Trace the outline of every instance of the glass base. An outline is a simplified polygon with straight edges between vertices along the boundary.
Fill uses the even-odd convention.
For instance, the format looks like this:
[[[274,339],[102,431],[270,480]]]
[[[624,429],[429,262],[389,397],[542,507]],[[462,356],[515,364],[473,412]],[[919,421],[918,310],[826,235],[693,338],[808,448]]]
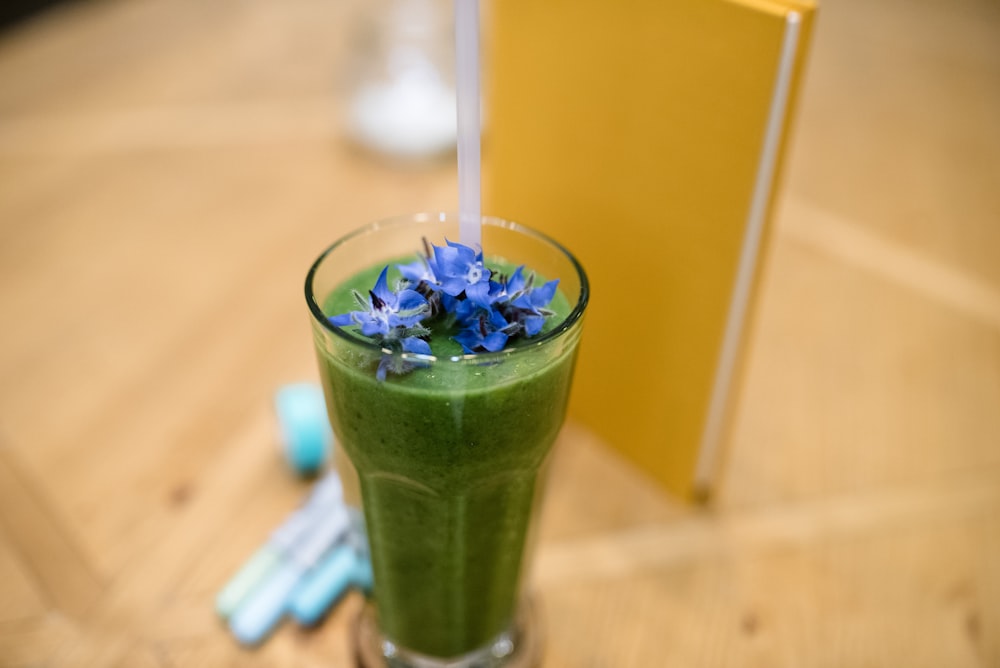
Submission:
[[[482,648],[461,656],[444,659],[426,656],[397,646],[383,636],[378,630],[375,609],[371,602],[367,603],[355,621],[354,636],[356,662],[362,668],[534,668],[540,664],[542,643],[542,634],[531,598],[525,598],[519,607],[515,622],[510,629],[502,633]]]

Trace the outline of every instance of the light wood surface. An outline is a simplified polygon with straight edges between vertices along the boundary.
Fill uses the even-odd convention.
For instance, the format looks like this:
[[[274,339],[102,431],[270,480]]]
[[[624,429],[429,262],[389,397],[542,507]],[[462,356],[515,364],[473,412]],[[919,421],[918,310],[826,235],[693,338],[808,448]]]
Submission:
[[[414,210],[455,208],[455,172],[448,160],[420,168],[387,165],[341,140],[342,97],[336,84],[346,28],[358,1],[106,0],[78,3],[0,36],[0,666],[348,666],[353,597],[313,633],[286,626],[258,651],[241,650],[213,615],[212,600],[220,585],[305,493],[279,458],[270,396],[282,382],[316,378],[307,319],[300,295],[305,269],[321,247],[361,222]],[[576,424],[563,433],[534,566],[547,626],[546,668],[661,666],[1000,666],[1000,5],[991,0],[912,3],[901,0],[831,0],[821,9],[723,485],[711,509],[683,508]]]

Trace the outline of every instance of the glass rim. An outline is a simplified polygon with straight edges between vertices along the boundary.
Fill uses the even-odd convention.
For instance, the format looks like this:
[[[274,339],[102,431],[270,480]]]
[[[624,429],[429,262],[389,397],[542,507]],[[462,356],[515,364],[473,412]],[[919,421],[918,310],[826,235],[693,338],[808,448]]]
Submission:
[[[357,238],[377,232],[382,229],[411,224],[425,224],[459,219],[457,214],[446,212],[423,212],[415,214],[405,214],[371,222],[353,230],[336,240],[322,252],[310,267],[305,280],[305,296],[312,318],[327,331],[341,340],[364,349],[426,364],[459,363],[490,363],[532,351],[562,337],[582,318],[589,300],[589,280],[583,267],[574,255],[560,243],[549,236],[532,228],[503,218],[492,216],[482,216],[482,224],[512,231],[532,237],[551,246],[568,259],[580,280],[580,294],[569,315],[555,328],[539,336],[528,340],[527,344],[494,352],[467,353],[445,357],[408,352],[394,351],[372,342],[362,340],[331,324],[314,297],[313,283],[320,266],[337,249]]]

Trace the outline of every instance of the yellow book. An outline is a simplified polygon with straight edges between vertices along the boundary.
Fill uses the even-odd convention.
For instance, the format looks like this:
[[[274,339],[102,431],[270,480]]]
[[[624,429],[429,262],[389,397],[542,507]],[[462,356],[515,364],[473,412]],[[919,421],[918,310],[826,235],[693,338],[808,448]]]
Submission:
[[[541,229],[567,245],[581,259],[592,281],[592,294],[570,413],[682,496],[695,499],[709,493],[719,465],[743,339],[768,230],[768,216],[796,85],[802,66],[815,6],[806,0],[498,0],[492,4],[487,30],[486,129],[484,148],[484,210]]]

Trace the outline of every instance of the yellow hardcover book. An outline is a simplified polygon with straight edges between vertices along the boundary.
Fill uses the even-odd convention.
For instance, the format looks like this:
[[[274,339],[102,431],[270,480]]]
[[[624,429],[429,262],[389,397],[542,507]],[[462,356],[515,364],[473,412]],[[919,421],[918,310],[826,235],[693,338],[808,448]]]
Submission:
[[[804,0],[498,0],[492,4],[487,25],[486,131],[484,146],[484,198],[486,211],[535,226],[562,241],[578,255],[591,277],[592,293],[570,412],[679,495],[692,499],[709,493],[719,465],[743,340],[768,229],[768,216],[797,81],[802,67],[815,5]]]

